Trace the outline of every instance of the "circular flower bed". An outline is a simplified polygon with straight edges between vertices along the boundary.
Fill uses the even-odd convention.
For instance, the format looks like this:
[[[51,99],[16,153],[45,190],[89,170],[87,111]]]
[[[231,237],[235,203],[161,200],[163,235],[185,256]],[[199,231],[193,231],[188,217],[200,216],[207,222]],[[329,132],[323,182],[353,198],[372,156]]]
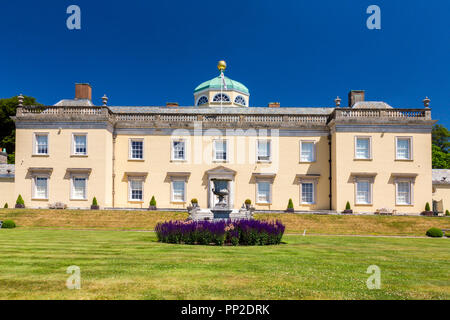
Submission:
[[[216,245],[222,245],[226,244],[233,245],[265,245],[280,244],[285,228],[285,226],[278,220],[273,222],[253,220],[248,220],[226,221],[222,220],[216,221],[192,221],[173,221],[158,223],[155,228],[158,241],[168,243],[198,244],[203,245],[215,244]]]

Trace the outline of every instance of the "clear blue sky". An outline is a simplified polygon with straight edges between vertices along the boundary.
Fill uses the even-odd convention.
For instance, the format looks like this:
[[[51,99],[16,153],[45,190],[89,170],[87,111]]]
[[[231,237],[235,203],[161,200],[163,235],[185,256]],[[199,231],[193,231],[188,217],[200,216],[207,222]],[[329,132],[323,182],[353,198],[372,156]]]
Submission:
[[[338,94],[347,105],[347,94],[350,89],[365,89],[367,100],[382,100],[396,107],[423,107],[422,100],[426,95],[430,97],[434,117],[449,127],[450,93],[450,1],[350,0],[284,1],[246,0],[208,1],[157,1],[139,0],[117,1],[57,0],[28,1],[2,1],[0,5],[0,97],[8,97],[22,93],[35,97],[43,104],[53,104],[63,98],[74,98],[74,82],[89,82],[93,87],[94,104],[101,104],[100,96],[107,93],[110,105],[162,105],[169,100],[185,105],[193,105],[193,89],[200,83],[217,75],[216,62],[222,58],[228,62],[227,76],[245,84],[250,90],[252,106],[266,106],[268,102],[279,101],[282,106],[332,106]],[[66,9],[71,3],[81,7],[81,31],[71,31],[66,28]],[[368,30],[366,8],[374,3],[381,8],[381,30]]]

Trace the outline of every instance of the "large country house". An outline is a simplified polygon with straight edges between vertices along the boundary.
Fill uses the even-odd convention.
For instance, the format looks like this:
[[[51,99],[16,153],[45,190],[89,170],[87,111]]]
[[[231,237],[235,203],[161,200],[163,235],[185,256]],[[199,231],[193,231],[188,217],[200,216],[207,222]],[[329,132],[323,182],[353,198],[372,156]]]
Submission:
[[[194,106],[180,106],[176,103],[168,103],[164,106],[110,106],[105,95],[100,107],[93,104],[90,84],[75,84],[75,99],[62,100],[52,106],[25,106],[21,96],[14,121],[16,125],[16,164],[0,174],[0,189],[3,200],[12,206],[20,193],[28,208],[45,208],[56,202],[64,203],[70,208],[89,208],[95,196],[101,208],[147,208],[153,195],[159,209],[185,209],[195,197],[202,208],[212,208],[218,200],[212,190],[214,184],[228,190],[227,203],[230,208],[239,208],[249,198],[257,211],[283,211],[291,198],[296,211],[343,211],[348,201],[354,212],[371,213],[384,208],[398,214],[419,214],[432,199],[431,129],[434,123],[428,99],[424,99],[424,107],[413,109],[399,109],[379,101],[365,101],[365,91],[350,91],[348,106],[341,106],[341,100],[336,97],[333,107],[284,107],[277,103],[269,103],[267,107],[250,107],[250,93],[246,86],[223,75],[224,66],[222,62],[220,75],[199,85],[194,91]]]

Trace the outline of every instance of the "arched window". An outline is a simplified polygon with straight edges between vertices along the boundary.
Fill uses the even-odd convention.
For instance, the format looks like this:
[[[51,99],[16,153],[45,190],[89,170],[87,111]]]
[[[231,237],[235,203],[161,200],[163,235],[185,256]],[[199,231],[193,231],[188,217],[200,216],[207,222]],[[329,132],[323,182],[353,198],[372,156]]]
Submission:
[[[221,93],[217,94],[216,94],[213,99],[213,102],[230,102],[230,99],[228,95]]]
[[[207,97],[206,96],[202,96],[198,99],[197,104],[197,106],[204,105],[202,104],[207,104],[209,102]]]
[[[235,98],[235,99],[234,103],[237,104],[244,106],[246,106],[246,102],[243,96],[239,95]]]

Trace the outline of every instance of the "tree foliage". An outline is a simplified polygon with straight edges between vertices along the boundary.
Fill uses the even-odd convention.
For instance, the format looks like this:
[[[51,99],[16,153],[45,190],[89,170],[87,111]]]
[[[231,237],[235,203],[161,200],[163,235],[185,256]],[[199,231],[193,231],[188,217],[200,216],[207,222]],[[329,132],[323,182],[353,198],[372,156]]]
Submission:
[[[432,160],[433,168],[438,169],[450,169],[450,153],[449,155],[450,143],[449,141],[450,137],[450,133],[445,126],[437,124],[432,128]]]
[[[8,159],[8,163],[14,163],[15,155],[15,126],[14,122],[10,117],[16,115],[16,109],[18,105],[18,99],[16,95],[15,97],[3,99],[0,99],[0,145],[1,149],[6,148],[7,153],[9,154]],[[37,103],[35,98],[26,96],[24,96],[24,105],[42,105]]]

